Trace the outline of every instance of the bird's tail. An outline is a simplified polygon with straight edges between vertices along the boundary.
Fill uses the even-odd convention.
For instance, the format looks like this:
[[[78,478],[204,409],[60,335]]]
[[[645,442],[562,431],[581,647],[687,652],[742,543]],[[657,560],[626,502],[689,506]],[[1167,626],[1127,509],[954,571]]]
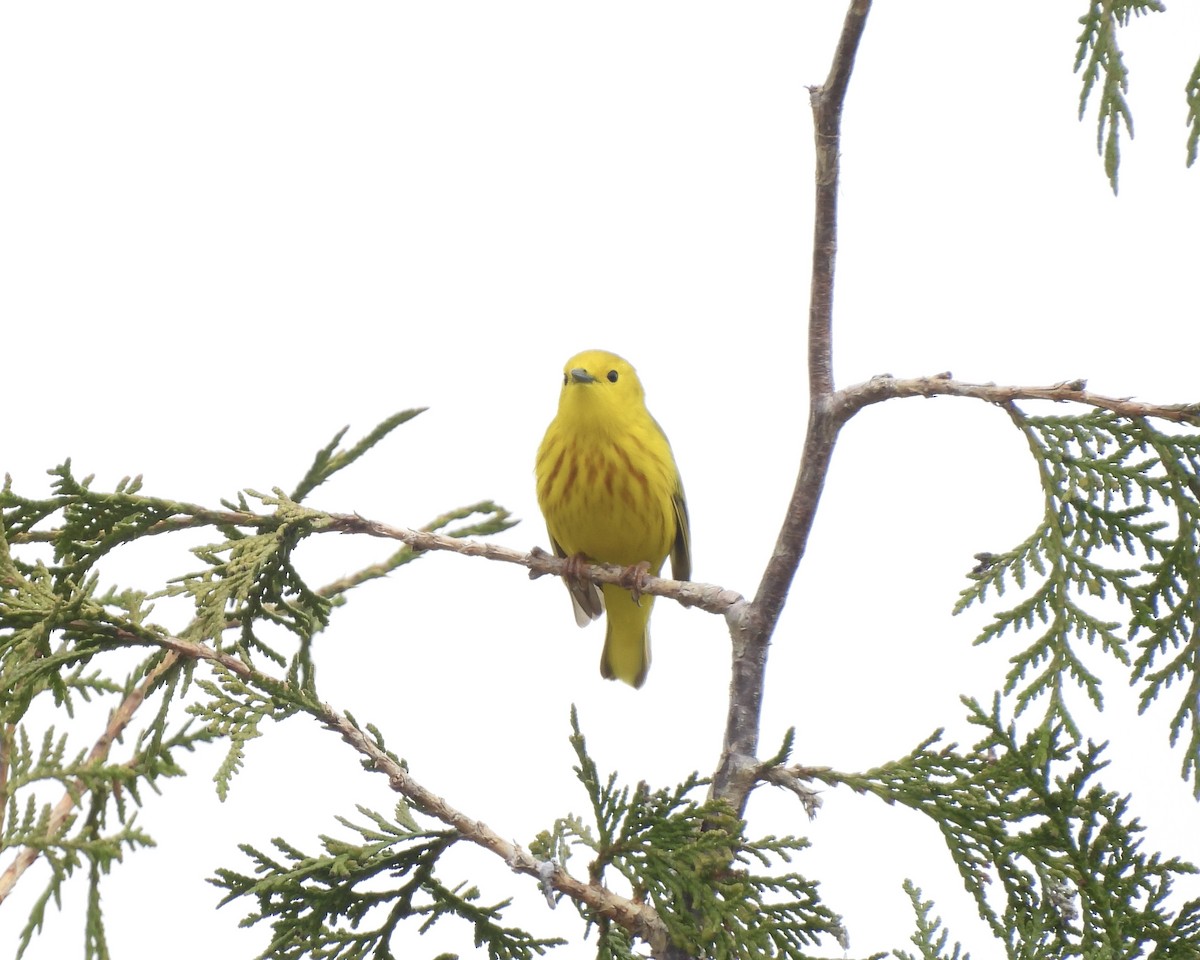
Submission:
[[[607,632],[600,667],[602,676],[608,679],[619,679],[637,688],[642,687],[649,669],[651,658],[648,623],[654,600],[653,596],[645,595],[640,598],[640,603],[635,603],[628,589],[615,584],[604,584],[603,590],[607,612]]]

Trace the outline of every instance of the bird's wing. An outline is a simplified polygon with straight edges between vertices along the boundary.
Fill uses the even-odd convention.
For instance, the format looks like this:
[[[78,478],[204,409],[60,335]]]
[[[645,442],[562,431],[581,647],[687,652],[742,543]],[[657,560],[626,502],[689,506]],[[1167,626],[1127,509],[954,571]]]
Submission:
[[[672,500],[675,523],[675,536],[670,555],[673,577],[677,580],[689,580],[691,575],[690,526],[687,505],[681,481],[677,477],[675,490]]]

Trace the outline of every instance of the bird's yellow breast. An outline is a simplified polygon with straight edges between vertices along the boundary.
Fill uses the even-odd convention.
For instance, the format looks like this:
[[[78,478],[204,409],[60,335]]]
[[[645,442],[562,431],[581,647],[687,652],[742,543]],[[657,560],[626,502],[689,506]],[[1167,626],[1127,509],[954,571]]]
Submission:
[[[543,441],[537,457],[538,500],[551,536],[567,556],[580,552],[598,562],[632,565],[646,560],[657,574],[671,549],[675,534],[674,498],[678,481],[669,445],[649,414],[631,415],[616,424],[590,424],[585,416],[573,417],[570,409],[561,409]]]

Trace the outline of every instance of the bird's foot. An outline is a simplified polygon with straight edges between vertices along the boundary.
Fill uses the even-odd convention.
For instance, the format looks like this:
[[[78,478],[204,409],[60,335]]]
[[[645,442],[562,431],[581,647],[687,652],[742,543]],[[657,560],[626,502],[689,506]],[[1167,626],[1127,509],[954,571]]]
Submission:
[[[563,576],[565,580],[580,583],[590,582],[583,571],[593,562],[584,553],[576,553],[565,558],[564,563]]]
[[[625,568],[619,581],[620,585],[629,590],[635,603],[640,603],[641,592],[648,578],[650,566],[646,560]]]

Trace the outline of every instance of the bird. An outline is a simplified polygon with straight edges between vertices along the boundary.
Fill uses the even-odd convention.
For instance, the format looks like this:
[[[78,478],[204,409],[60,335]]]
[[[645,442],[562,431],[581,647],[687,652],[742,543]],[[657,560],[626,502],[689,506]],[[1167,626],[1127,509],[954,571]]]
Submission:
[[[651,657],[648,623],[655,597],[640,595],[637,586],[647,573],[657,576],[669,555],[673,578],[687,581],[692,573],[688,509],[679,472],[666,434],[646,408],[643,387],[631,363],[616,354],[601,350],[586,350],[566,361],[556,415],[549,425],[536,455],[535,474],[538,501],[556,555],[569,561],[565,578],[579,626],[585,626],[607,610],[607,631],[600,666],[601,675],[640,688],[646,679]],[[622,584],[597,585],[578,576],[578,567],[587,562],[618,564],[628,567]]]

